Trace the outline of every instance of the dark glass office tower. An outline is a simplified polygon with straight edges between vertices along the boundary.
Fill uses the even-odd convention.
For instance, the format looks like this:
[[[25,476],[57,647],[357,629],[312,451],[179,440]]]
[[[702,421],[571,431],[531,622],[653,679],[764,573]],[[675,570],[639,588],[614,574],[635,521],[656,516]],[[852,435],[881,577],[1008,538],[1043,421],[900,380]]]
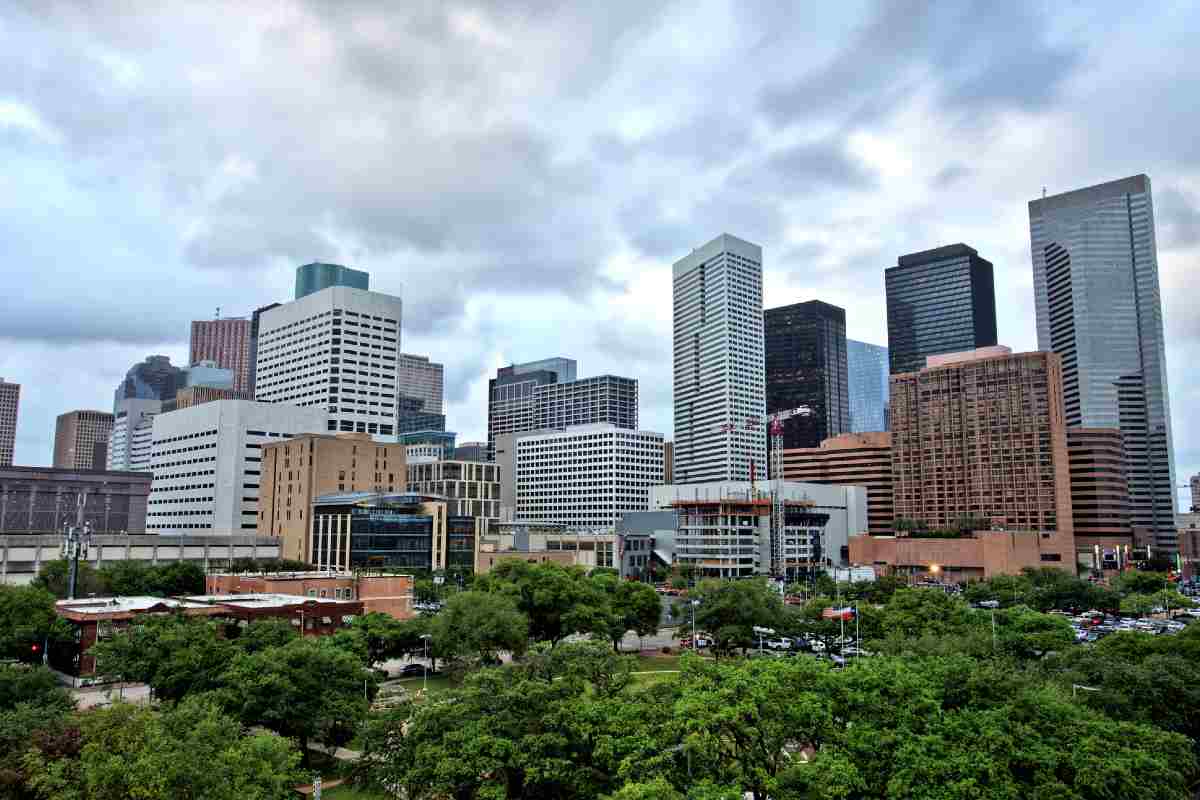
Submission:
[[[959,243],[899,257],[897,265],[885,271],[890,374],[914,372],[924,368],[926,356],[965,351],[997,344],[997,333],[992,264],[967,245]]]
[[[119,384],[114,393],[114,411],[121,400],[132,398],[164,400],[174,400],[177,390],[187,385],[186,371],[171,364],[169,356],[160,355],[150,355],[143,361],[132,366],[128,371],[125,379]]]
[[[1063,363],[1064,409],[1067,425],[1089,428],[1118,428],[1121,432],[1134,529],[1152,535],[1160,551],[1173,552],[1177,546],[1172,439],[1151,185],[1147,175],[1138,175],[1029,202],[1029,209],[1039,349],[1059,352]]]
[[[784,423],[783,443],[785,449],[818,447],[823,439],[850,431],[846,326],[845,309],[819,301],[809,301],[764,311],[766,390],[767,414],[803,406],[812,408],[812,415],[793,417]]]

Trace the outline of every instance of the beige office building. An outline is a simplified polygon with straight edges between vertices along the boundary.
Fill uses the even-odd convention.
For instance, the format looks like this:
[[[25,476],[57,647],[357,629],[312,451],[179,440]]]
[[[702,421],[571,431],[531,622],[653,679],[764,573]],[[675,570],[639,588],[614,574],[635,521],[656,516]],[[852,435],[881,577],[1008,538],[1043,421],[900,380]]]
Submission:
[[[405,491],[407,482],[406,448],[403,444],[374,442],[368,433],[318,434],[308,433],[297,435],[285,441],[273,442],[262,447],[262,482],[260,487],[258,533],[281,539],[281,557],[309,562],[309,532],[313,502],[323,495],[354,492],[396,493]]]
[[[107,412],[87,410],[76,410],[57,416],[53,467],[59,469],[92,470],[102,470],[106,469],[108,444],[114,423],[114,415]]]
[[[874,535],[886,535],[892,531],[894,520],[891,435],[886,432],[865,432],[844,434],[823,440],[818,448],[796,448],[783,450],[783,476],[785,480],[806,483],[865,487],[867,491],[868,532]]]

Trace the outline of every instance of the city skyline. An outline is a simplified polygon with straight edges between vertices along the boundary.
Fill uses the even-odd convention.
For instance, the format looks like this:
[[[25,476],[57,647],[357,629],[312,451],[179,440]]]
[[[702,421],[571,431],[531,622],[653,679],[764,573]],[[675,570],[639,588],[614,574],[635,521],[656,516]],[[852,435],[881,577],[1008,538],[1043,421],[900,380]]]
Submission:
[[[1136,18],[1042,17],[1019,6],[999,13],[987,28],[999,46],[946,51],[948,43],[973,35],[969,14],[940,19],[893,11],[812,21],[813,55],[795,57],[799,32],[785,16],[712,6],[686,21],[681,10],[614,9],[603,27],[569,10],[536,21],[489,11],[445,26],[445,37],[474,44],[458,91],[436,82],[451,66],[421,48],[433,98],[455,109],[484,97],[481,132],[451,131],[444,148],[429,135],[434,113],[418,103],[409,124],[380,111],[379,124],[389,153],[400,139],[412,155],[384,177],[370,174],[377,150],[336,126],[295,138],[296,121],[337,108],[329,97],[298,103],[300,83],[263,68],[237,97],[215,94],[210,84],[147,80],[194,61],[196,76],[234,64],[219,15],[197,14],[218,48],[179,36],[170,50],[140,46],[154,19],[13,16],[14,42],[0,77],[0,121],[16,196],[28,202],[3,214],[15,284],[28,287],[23,303],[0,323],[0,374],[23,385],[15,463],[49,464],[54,417],[73,408],[104,408],[128,365],[156,352],[186,363],[188,324],[218,306],[239,314],[292,297],[295,266],[319,259],[370,272],[374,287],[406,301],[404,348],[446,363],[446,424],[464,439],[485,439],[486,379],[500,366],[569,351],[594,374],[627,375],[640,381],[640,427],[671,432],[669,265],[722,230],[763,245],[765,305],[821,300],[846,308],[848,337],[885,344],[882,268],[902,254],[965,240],[995,264],[999,339],[1021,352],[1037,348],[1025,203],[1046,188],[1051,195],[1145,171],[1154,181],[1178,484],[1200,469],[1197,425],[1187,412],[1200,396],[1200,369],[1192,364],[1200,333],[1184,282],[1200,258],[1200,188],[1185,131],[1195,129],[1194,104],[1165,97],[1197,70],[1183,49],[1196,12],[1153,9]],[[371,107],[405,89],[363,72],[351,48],[369,48],[332,15],[303,11],[283,30],[336,42],[328,58]],[[728,41],[703,64],[677,43],[729,17]],[[279,68],[299,77],[316,64],[314,52],[291,49],[271,53]],[[57,51],[66,39],[79,42],[75,59],[53,67],[61,82],[25,53]],[[163,111],[181,108],[209,121],[212,149]],[[543,43],[570,34],[586,35],[594,45],[569,54]],[[146,109],[119,128],[95,125],[126,105]],[[1120,68],[1099,57],[1100,32],[1127,55]],[[253,17],[243,35],[269,44],[272,20]],[[638,89],[639,77],[659,72],[669,92]],[[708,98],[734,85],[733,100],[717,108]],[[774,67],[741,65],[751,48]],[[282,133],[297,158],[275,158]],[[803,126],[794,109],[822,109]],[[169,180],[147,165],[172,164]],[[1132,124],[1165,113],[1161,126]],[[408,204],[410,190],[433,200]],[[505,47],[526,55],[512,64]]]

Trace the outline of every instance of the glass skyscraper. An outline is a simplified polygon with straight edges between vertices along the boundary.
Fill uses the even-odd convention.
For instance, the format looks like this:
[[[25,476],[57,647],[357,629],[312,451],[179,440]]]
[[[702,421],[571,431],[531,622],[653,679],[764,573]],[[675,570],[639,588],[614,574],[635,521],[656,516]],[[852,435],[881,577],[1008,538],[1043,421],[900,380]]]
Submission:
[[[846,340],[849,394],[849,411],[850,433],[884,431],[888,429],[887,410],[889,395],[888,383],[889,367],[887,348],[855,340]]]
[[[844,309],[821,301],[810,301],[764,310],[766,389],[767,414],[807,405],[812,411],[811,415],[792,417],[783,423],[783,445],[785,449],[818,447],[823,439],[850,431],[850,415],[847,364],[846,317]]]
[[[926,356],[965,351],[997,344],[996,319],[992,264],[979,256],[975,249],[960,243],[899,257],[897,266],[885,270],[890,374],[914,372],[924,368]]]
[[[349,268],[336,264],[314,262],[296,268],[295,299],[298,300],[306,296],[330,287],[335,286],[369,290],[369,273]]]
[[[1151,534],[1162,551],[1176,550],[1174,469],[1162,315],[1150,178],[1138,175],[1029,202],[1038,348],[1059,353],[1063,363],[1066,424],[1090,428],[1117,428],[1121,431],[1131,500],[1131,518],[1135,528]]]

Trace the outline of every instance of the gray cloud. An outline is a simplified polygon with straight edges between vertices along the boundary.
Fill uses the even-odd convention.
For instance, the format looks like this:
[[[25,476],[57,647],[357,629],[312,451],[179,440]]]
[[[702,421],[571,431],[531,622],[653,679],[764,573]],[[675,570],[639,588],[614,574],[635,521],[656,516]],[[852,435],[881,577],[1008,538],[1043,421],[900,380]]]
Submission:
[[[1082,61],[1079,51],[1047,41],[1045,20],[1025,2],[998,4],[978,0],[949,7],[910,0],[908,2],[877,2],[873,16],[859,28],[852,40],[821,68],[768,89],[762,95],[762,108],[776,123],[789,124],[815,112],[841,113],[861,124],[875,121],[890,112],[921,89],[940,89],[940,102],[951,112],[969,114],[1003,108],[1039,109],[1049,104],[1064,81]]]

